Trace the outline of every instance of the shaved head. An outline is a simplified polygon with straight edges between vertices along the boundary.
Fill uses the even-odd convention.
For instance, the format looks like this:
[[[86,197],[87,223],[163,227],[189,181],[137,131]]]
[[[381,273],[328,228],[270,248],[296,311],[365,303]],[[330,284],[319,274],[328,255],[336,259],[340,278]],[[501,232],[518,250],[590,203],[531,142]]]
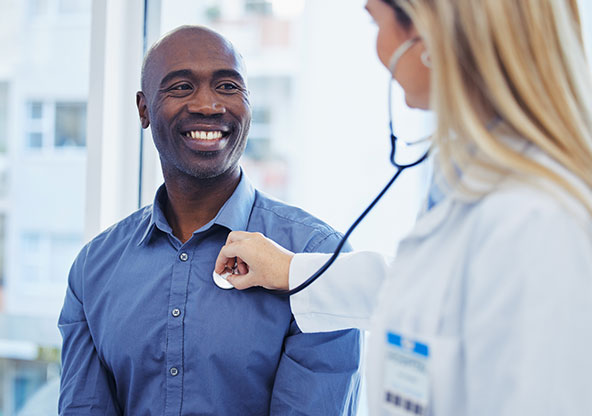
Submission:
[[[242,55],[237,52],[233,44],[223,36],[216,32],[204,26],[194,25],[185,25],[176,28],[164,35],[150,47],[144,58],[141,73],[141,88],[144,93],[151,95],[154,90],[154,79],[153,68],[156,62],[160,62],[162,58],[162,51],[172,47],[178,47],[178,44],[182,44],[187,42],[206,43],[216,43],[221,54],[227,54],[234,55],[238,62],[242,75],[246,82],[246,67]]]

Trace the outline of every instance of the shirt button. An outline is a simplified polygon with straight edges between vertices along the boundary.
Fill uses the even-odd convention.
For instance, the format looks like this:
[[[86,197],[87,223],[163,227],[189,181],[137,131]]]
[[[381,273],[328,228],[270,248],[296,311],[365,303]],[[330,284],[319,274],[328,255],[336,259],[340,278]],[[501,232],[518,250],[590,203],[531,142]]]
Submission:
[[[177,368],[176,367],[172,367],[170,370],[170,374],[173,376],[177,376],[179,372]]]
[[[172,313],[173,317],[179,317],[181,313],[180,309],[176,308],[172,310]]]
[[[188,254],[184,252],[179,255],[180,260],[184,262],[188,260]]]

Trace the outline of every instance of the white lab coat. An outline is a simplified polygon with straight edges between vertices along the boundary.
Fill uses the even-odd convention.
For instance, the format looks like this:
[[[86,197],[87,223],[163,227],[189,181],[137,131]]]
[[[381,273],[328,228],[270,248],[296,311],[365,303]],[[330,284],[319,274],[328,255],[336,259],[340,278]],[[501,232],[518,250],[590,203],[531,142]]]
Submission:
[[[341,256],[327,273],[307,289],[292,297],[291,304],[296,321],[304,332],[328,331],[353,327],[371,330],[367,356],[368,397],[371,415],[386,415],[382,408],[384,396],[386,332],[391,331],[427,343],[430,349],[430,414],[435,416],[592,415],[592,220],[581,204],[559,191],[552,195],[544,189],[507,179],[482,199],[471,201],[449,197],[419,219],[414,230],[400,245],[395,262],[371,252],[355,252]],[[299,254],[291,261],[290,286],[294,287],[309,276],[328,256],[318,254]],[[532,155],[565,176],[569,175],[539,152],[531,151]]]

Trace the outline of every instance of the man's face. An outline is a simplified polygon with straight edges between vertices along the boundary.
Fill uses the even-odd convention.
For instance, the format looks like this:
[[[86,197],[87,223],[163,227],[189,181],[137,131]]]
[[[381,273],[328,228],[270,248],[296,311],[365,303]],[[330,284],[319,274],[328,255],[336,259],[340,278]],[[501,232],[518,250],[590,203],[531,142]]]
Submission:
[[[209,179],[231,172],[237,168],[239,160],[244,151],[251,119],[251,113],[242,62],[230,45],[217,35],[203,29],[189,28],[174,33],[162,41],[153,52],[146,67],[144,91],[138,94],[137,101],[143,128],[151,126],[153,138],[159,153],[165,175],[187,175],[200,179]]]

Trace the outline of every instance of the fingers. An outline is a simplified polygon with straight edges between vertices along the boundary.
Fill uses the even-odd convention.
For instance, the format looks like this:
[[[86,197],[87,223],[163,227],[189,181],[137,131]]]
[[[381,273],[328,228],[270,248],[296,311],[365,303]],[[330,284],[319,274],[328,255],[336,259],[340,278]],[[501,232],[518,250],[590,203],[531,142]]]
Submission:
[[[235,289],[242,290],[250,288],[258,285],[253,282],[253,275],[249,274],[244,275],[231,275],[227,277],[227,281],[233,285]]]
[[[236,246],[226,244],[221,249],[216,260],[214,269],[216,273],[220,274],[224,273],[225,269],[233,270],[236,262]]]
[[[249,272],[249,268],[247,264],[242,259],[237,257],[236,260],[236,271],[237,269],[239,275],[245,275]]]
[[[222,273],[227,268],[234,270],[235,262],[240,274],[246,274],[248,271],[248,257],[251,251],[249,246],[241,243],[251,240],[255,240],[263,237],[261,233],[256,233],[240,231],[234,231],[228,234],[225,246],[223,246],[216,260],[215,266],[214,270],[218,273]]]
[[[294,254],[261,234],[240,231],[229,233],[226,243],[221,249],[216,260],[214,270],[220,274],[227,270],[232,270],[234,274],[226,279],[235,287],[240,290],[255,286],[260,286],[270,289],[283,289],[289,287],[289,268],[291,260]]]

